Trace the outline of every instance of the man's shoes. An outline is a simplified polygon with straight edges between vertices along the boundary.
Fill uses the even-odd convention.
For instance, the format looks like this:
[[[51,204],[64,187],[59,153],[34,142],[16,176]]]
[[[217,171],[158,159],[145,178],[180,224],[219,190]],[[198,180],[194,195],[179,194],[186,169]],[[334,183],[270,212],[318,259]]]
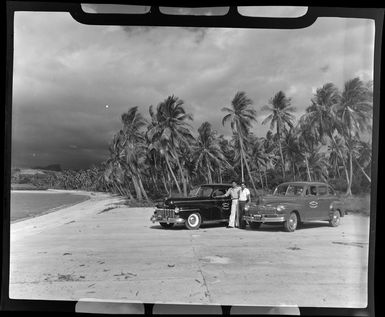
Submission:
[[[231,226],[230,226],[226,226],[226,228],[235,228]]]

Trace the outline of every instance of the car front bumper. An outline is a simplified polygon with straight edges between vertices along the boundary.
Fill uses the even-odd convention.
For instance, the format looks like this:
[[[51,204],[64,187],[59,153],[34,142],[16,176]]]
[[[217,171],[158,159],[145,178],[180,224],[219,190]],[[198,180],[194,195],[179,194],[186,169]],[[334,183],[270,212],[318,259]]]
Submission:
[[[275,216],[261,215],[249,215],[247,216],[243,216],[243,220],[250,222],[259,222],[264,223],[279,222],[283,222],[285,221],[285,217],[280,215]]]
[[[178,217],[165,217],[161,215],[152,215],[153,216],[149,219],[154,223],[157,222],[174,223],[184,223],[185,221],[185,219]]]

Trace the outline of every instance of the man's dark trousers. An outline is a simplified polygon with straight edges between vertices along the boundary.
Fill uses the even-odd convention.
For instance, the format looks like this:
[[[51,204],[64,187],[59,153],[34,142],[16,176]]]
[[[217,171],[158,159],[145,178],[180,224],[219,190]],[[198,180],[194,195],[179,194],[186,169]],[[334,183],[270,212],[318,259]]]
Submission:
[[[238,218],[239,228],[241,229],[245,229],[246,227],[246,223],[244,219],[243,221],[243,217],[245,214],[245,206],[247,202],[245,201],[239,201],[239,207]]]

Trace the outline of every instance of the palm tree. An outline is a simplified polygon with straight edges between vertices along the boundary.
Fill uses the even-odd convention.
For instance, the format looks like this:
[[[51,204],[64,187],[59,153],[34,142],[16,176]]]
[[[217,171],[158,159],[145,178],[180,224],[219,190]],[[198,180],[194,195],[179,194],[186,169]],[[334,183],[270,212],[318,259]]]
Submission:
[[[147,122],[138,111],[138,107],[132,107],[125,113],[123,113],[121,117],[123,125],[124,147],[124,154],[125,162],[128,168],[129,173],[131,177],[137,194],[137,199],[142,200],[142,193],[147,201],[148,197],[143,185],[141,174],[141,170],[145,170],[143,167],[146,156],[146,150],[145,138],[142,129],[146,126]]]
[[[241,171],[242,181],[244,181],[243,163],[245,163],[246,168],[256,194],[257,192],[250,170],[247,160],[245,158],[245,149],[244,142],[246,139],[250,129],[253,121],[256,121],[256,111],[250,107],[253,103],[251,99],[248,98],[245,92],[241,91],[242,92],[237,92],[231,103],[231,107],[223,107],[222,111],[229,113],[224,116],[222,120],[222,124],[225,125],[225,123],[229,122],[233,133],[233,135],[237,135],[240,146],[240,151]]]
[[[306,112],[303,117],[307,120],[309,124],[312,128],[316,134],[318,140],[324,144],[325,136],[332,138],[333,133],[336,128],[336,123],[337,119],[333,110],[340,102],[340,94],[337,87],[332,83],[328,83],[317,89],[316,92],[311,101],[311,105],[306,109]]]
[[[306,113],[301,118],[301,120],[307,121],[308,128],[311,129],[317,140],[325,144],[325,136],[327,136],[334,145],[334,148],[339,156],[344,168],[347,184],[349,184],[349,178],[345,160],[341,148],[337,146],[335,135],[335,131],[341,133],[342,126],[336,115],[336,109],[341,101],[341,95],[337,87],[332,83],[328,83],[317,89],[315,94],[311,101],[312,104],[306,109]]]
[[[317,136],[314,130],[308,121],[301,117],[298,123],[295,128],[296,133],[298,136],[298,141],[300,152],[303,154],[305,166],[306,168],[308,181],[312,181],[311,173],[310,169],[309,160],[311,155],[315,152],[317,145]]]
[[[258,171],[261,185],[262,189],[264,189],[263,179],[262,174],[262,167],[266,173],[267,164],[269,161],[269,154],[266,153],[265,150],[263,143],[264,139],[262,138],[258,138],[253,135],[250,135],[249,139],[250,149],[250,153],[251,161],[254,165]]]
[[[110,156],[106,163],[106,168],[104,172],[104,177],[106,182],[112,186],[113,190],[123,196],[127,195],[131,199],[133,199],[132,195],[128,187],[124,187],[123,185],[125,182],[125,169],[122,164],[123,160],[124,151],[121,145],[122,141],[121,134],[115,134],[113,139],[109,146]],[[75,179],[72,176],[71,179]]]
[[[328,146],[327,151],[329,154],[329,166],[331,171],[335,178],[336,174],[339,178],[340,176],[340,169],[342,165],[345,171],[345,175],[348,175],[346,168],[345,162],[346,160],[346,147],[343,139],[337,135],[336,135],[333,142],[331,142]]]
[[[372,112],[373,96],[369,86],[364,84],[358,77],[350,80],[345,83],[341,96],[341,100],[337,107],[337,115],[342,124],[342,131],[348,151],[349,169],[349,180],[346,194],[351,196],[351,187],[353,176],[353,159],[354,143],[355,139],[359,139],[361,133],[371,131],[371,122]]]
[[[371,144],[368,142],[363,141],[359,140],[355,140],[354,148],[353,153],[353,159],[356,164],[365,177],[369,182],[370,183],[371,182],[371,178],[365,170],[366,169],[371,166],[371,152],[372,154]]]
[[[308,163],[310,172],[313,177],[314,180],[323,181],[327,182],[328,173],[327,166],[328,166],[326,158],[325,153],[320,151],[320,147],[316,147],[315,151],[311,152],[308,159]]]
[[[219,173],[218,177],[219,181],[219,183],[223,183],[223,179],[233,179],[237,176],[236,175],[234,168],[235,160],[234,162],[235,155],[236,157],[235,152],[233,147],[231,146],[230,141],[226,139],[222,134],[218,138],[218,142],[222,153],[224,154],[225,159],[229,164],[228,168],[222,165],[220,166],[218,171]]]
[[[282,134],[286,127],[292,128],[293,126],[294,117],[291,113],[295,111],[295,108],[291,104],[291,99],[286,97],[285,92],[279,91],[274,97],[269,100],[269,104],[262,107],[262,111],[270,111],[271,113],[263,120],[262,124],[270,123],[270,127],[271,131],[275,126],[277,132],[279,149],[282,165],[282,175],[285,180],[285,163],[282,148],[281,140]]]
[[[205,122],[198,128],[198,137],[194,146],[193,147],[193,159],[195,162],[195,170],[199,169],[202,171],[206,171],[208,179],[208,184],[213,182],[212,172],[214,172],[214,166],[218,166],[220,168],[221,165],[229,165],[225,158],[222,152],[217,138],[216,137],[216,132],[212,130],[211,124],[209,122]]]
[[[157,147],[163,150],[170,172],[173,174],[169,160],[171,158],[175,160],[179,169],[183,185],[183,191],[185,196],[187,196],[187,183],[185,177],[185,173],[182,167],[178,151],[182,143],[187,145],[194,140],[190,130],[190,126],[187,122],[188,120],[192,120],[192,116],[186,113],[183,107],[184,101],[173,95],[167,98],[157,106],[156,112],[153,111],[152,106],[150,106],[150,114],[152,118],[152,121],[148,128],[147,135],[152,145],[157,143]],[[175,175],[173,175],[174,180],[176,181]]]
[[[304,156],[301,150],[298,138],[298,134],[294,127],[284,133],[282,148],[282,150],[283,154],[286,159],[286,162],[290,162],[294,179],[295,181],[298,168],[297,166],[297,162],[300,162],[304,160]]]

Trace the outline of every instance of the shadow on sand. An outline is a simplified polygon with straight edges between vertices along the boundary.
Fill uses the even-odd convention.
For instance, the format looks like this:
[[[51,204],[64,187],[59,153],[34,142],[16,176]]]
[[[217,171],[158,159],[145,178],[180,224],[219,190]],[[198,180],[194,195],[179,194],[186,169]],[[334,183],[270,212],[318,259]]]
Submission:
[[[159,224],[155,224],[151,226],[150,225],[150,229],[172,230],[188,230],[185,226],[184,224],[177,224],[175,225],[171,228],[164,228],[160,225]],[[224,227],[228,224],[226,223],[215,223],[205,224],[203,223],[198,230],[203,229],[208,229],[222,227]]]
[[[283,224],[262,224],[260,228],[256,229],[252,229],[248,226],[242,230],[253,231],[258,231],[275,232],[284,231]],[[296,230],[303,230],[317,228],[326,227],[330,226],[328,222],[324,221],[318,221],[316,222],[309,222],[303,223],[298,226]],[[163,228],[160,224],[155,224],[149,227],[150,229],[167,230],[188,230],[184,224],[177,224],[170,228]],[[198,230],[203,229],[209,229],[222,227],[225,228],[228,223],[212,223],[208,224],[202,224]],[[237,229],[239,228],[234,228]]]
[[[247,226],[246,230],[255,231],[266,231],[271,232],[280,231],[284,231],[283,225],[281,224],[262,224],[260,228],[256,229],[251,229],[251,228]],[[328,222],[316,221],[318,222],[308,222],[302,223],[297,227],[296,231],[301,230],[311,229],[315,228],[328,227],[330,226]]]

